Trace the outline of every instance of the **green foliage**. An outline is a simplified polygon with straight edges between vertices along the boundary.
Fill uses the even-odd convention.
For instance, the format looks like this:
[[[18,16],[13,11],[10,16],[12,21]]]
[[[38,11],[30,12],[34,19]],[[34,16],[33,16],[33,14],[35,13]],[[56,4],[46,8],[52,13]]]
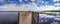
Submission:
[[[50,15],[57,16],[57,14],[52,12],[50,13],[40,12],[40,14],[45,14]],[[58,14],[59,16],[60,14],[60,13]]]

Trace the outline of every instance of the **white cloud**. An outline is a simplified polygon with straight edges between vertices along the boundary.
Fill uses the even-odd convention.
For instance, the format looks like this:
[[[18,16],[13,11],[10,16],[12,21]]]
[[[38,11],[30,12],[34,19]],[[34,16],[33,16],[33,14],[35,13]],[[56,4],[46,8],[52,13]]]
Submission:
[[[22,0],[18,0],[21,2],[22,2]]]
[[[49,2],[44,2],[47,4]]]
[[[44,3],[44,1],[41,2]]]
[[[35,0],[30,0],[33,1],[37,1]]]
[[[45,6],[37,7],[36,11],[37,10],[43,11],[48,10],[59,10],[60,8],[60,7],[50,6],[46,6],[48,5]]]
[[[60,0],[53,0],[53,2],[58,2]]]
[[[0,11],[18,11],[18,8],[20,8],[14,5],[16,4],[12,4],[8,5],[4,5],[2,6],[1,7]]]
[[[15,4],[11,4],[7,5],[9,4],[1,6],[0,7],[1,7],[0,11],[33,11],[34,9],[34,5],[24,4],[26,5],[16,6]]]
[[[20,8],[20,11],[34,11],[35,10],[35,6],[30,4],[31,5],[28,4],[24,4],[26,5],[22,5]]]
[[[15,4],[10,4],[8,5],[7,3],[6,5],[0,6],[1,7],[0,11],[40,11],[51,10],[60,10],[60,7],[50,6],[45,5],[45,6],[38,7],[34,5],[29,4],[31,5],[27,4],[23,4],[25,5],[16,6]]]
[[[55,3],[55,5],[60,5],[60,3]]]

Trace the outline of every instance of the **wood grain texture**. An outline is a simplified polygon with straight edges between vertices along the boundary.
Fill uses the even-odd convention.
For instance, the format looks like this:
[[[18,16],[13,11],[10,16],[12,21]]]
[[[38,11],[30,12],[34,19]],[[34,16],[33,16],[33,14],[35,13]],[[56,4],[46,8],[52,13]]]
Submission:
[[[19,24],[31,24],[32,14],[32,12],[20,12],[19,15]]]

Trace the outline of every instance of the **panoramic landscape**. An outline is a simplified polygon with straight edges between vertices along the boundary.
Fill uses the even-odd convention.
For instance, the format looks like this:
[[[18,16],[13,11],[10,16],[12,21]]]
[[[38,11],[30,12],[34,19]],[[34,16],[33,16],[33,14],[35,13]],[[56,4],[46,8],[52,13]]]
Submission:
[[[22,22],[21,24],[31,24],[31,19],[32,19],[33,24],[37,23],[37,17],[34,17],[34,16],[36,16],[36,13],[33,14],[32,12],[37,12],[39,14],[39,24],[60,24],[60,11],[59,10],[60,10],[60,0],[0,0],[0,11],[18,11],[18,12],[0,12],[0,24],[18,24],[18,12],[20,12],[20,11],[32,11],[32,12],[29,12],[24,14],[24,12],[23,13],[21,13],[22,14],[21,17],[20,17],[21,19],[20,20],[22,20],[22,21],[19,22]],[[33,17],[31,17],[33,15]],[[24,18],[24,16],[26,17]],[[28,22],[29,20],[30,22]],[[41,12],[42,11],[42,12]],[[29,14],[28,14],[29,13]],[[23,15],[24,15],[24,16]],[[25,15],[26,15],[26,16]],[[37,15],[38,16],[38,15]],[[34,18],[33,17],[34,17]],[[26,18],[26,19],[25,18]],[[25,19],[25,20],[24,19]],[[24,20],[24,21],[23,20]],[[26,20],[26,21],[25,20]],[[34,21],[35,20],[35,21]],[[22,22],[23,21],[23,22]],[[25,21],[25,22],[24,21]],[[33,21],[34,21],[34,22]]]

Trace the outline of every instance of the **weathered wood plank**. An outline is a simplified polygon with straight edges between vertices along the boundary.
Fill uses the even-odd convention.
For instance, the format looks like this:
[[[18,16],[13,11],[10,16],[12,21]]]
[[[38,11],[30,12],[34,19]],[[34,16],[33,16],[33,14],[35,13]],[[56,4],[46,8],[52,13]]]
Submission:
[[[19,24],[31,24],[32,14],[32,12],[20,12],[19,15]]]

